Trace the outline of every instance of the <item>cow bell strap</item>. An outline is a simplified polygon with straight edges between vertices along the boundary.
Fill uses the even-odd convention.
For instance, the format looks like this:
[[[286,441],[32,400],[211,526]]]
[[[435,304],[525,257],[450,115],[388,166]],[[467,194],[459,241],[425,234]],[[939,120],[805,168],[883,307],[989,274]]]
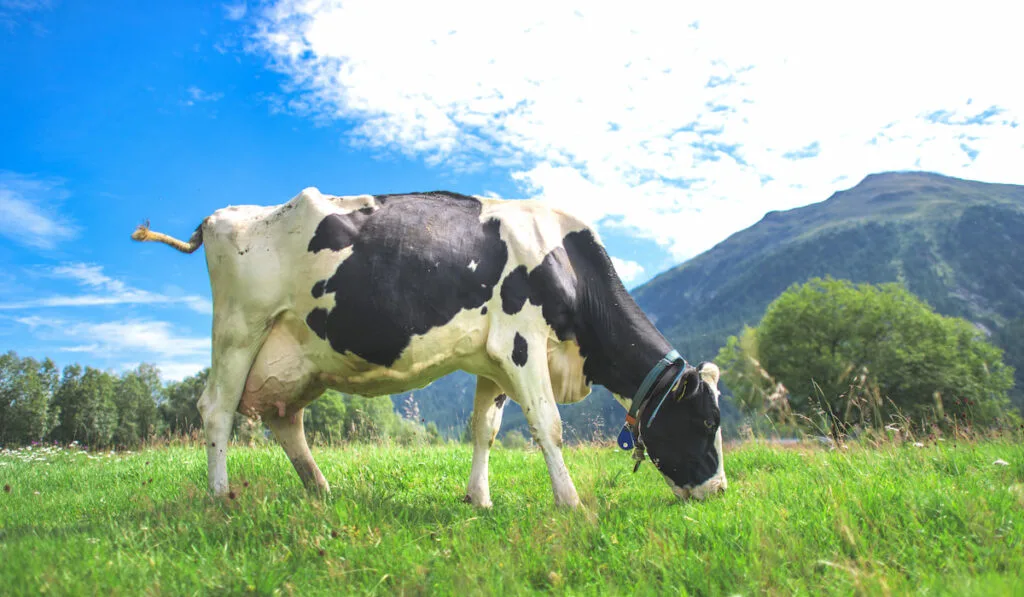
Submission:
[[[638,389],[636,393],[632,398],[631,405],[626,417],[626,424],[632,429],[636,429],[637,421],[636,416],[642,406],[649,398],[648,394],[657,380],[666,369],[674,363],[681,361],[686,362],[677,351],[673,349],[662,358],[649,372]]]
[[[633,451],[632,458],[634,462],[633,472],[636,473],[640,465],[645,459],[645,447],[640,436],[637,418],[638,414],[650,399],[649,393],[657,380],[667,368],[673,364],[682,362],[682,366],[673,383],[669,385],[651,417],[650,424],[660,409],[666,398],[679,381],[686,368],[686,362],[676,350],[672,350],[663,357],[649,372],[633,397],[626,419],[625,425],[619,436],[618,443],[622,449]]]
[[[669,394],[671,393],[673,389],[677,387],[686,369],[685,364],[683,366],[675,377],[673,381],[668,387],[655,409],[648,420],[648,429],[652,426],[657,415]]]

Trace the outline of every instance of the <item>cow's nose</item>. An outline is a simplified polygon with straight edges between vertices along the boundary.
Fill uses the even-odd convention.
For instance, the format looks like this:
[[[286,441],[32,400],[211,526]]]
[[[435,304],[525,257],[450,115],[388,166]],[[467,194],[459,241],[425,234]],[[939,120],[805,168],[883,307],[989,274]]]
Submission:
[[[715,494],[723,493],[726,488],[725,478],[715,477],[700,485],[692,488],[678,488],[676,495],[682,499],[695,499],[701,501]]]

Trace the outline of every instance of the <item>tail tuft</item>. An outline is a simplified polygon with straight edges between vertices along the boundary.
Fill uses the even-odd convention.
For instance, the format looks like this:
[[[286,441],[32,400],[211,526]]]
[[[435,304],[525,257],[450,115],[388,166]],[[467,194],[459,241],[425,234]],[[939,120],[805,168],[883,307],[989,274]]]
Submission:
[[[150,240],[149,233],[150,233],[149,222],[147,219],[143,224],[139,225],[133,233],[132,232],[131,239],[142,242]]]

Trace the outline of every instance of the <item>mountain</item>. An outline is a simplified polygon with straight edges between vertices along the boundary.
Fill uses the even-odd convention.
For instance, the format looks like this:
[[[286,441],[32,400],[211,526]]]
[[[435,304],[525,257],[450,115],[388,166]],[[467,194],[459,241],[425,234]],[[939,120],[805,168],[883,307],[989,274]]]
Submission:
[[[1017,406],[1021,406],[1020,388],[1024,387],[1024,346],[1015,330],[1024,327],[1024,186],[975,182],[922,172],[895,172],[870,175],[852,189],[838,192],[822,202],[782,212],[768,212],[760,222],[733,235],[710,250],[658,276],[632,293],[638,302],[681,353],[691,360],[712,359],[729,335],[738,333],[744,325],[757,325],[767,305],[791,285],[822,275],[870,283],[900,282],[942,314],[966,318],[991,335],[992,340],[1007,350],[1006,360],[1017,368]]]

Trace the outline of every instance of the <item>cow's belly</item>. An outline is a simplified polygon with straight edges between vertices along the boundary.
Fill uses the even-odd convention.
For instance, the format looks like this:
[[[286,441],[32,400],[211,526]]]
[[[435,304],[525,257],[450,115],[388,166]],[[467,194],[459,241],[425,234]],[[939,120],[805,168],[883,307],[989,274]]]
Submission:
[[[332,350],[326,342],[313,342],[310,355],[320,366],[320,378],[326,386],[344,392],[370,396],[399,393],[423,387],[443,376],[460,369],[476,374],[488,372],[484,345],[488,325],[486,319],[476,309],[462,311],[446,324],[432,329],[425,334],[412,336],[398,359],[389,366],[378,365],[350,353],[340,354]]]
[[[454,322],[413,338],[399,360],[390,367],[376,365],[350,353],[340,354],[319,338],[295,314],[285,313],[273,326],[250,370],[238,410],[249,417],[290,416],[318,397],[326,388],[366,396],[393,394],[420,388],[457,369],[476,371],[474,356],[483,355],[484,324],[467,325],[461,318],[472,314],[457,316]]]

